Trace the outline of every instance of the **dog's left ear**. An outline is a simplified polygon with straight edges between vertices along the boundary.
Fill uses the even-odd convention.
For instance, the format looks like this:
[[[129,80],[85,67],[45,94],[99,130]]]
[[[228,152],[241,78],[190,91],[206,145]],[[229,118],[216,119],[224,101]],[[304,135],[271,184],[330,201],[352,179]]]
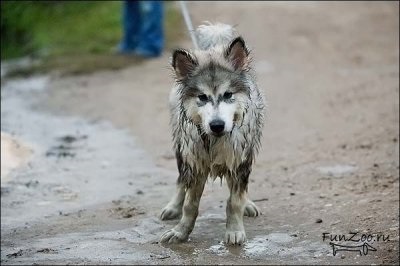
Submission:
[[[242,37],[237,37],[229,45],[225,55],[226,57],[230,62],[236,71],[237,70],[243,70],[247,69],[250,60],[249,57],[249,50],[248,50]]]

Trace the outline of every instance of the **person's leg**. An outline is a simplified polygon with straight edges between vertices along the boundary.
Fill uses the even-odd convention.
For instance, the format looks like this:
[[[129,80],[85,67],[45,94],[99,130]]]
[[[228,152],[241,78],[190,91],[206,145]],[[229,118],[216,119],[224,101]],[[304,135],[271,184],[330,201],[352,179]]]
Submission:
[[[135,51],[136,54],[141,55],[147,57],[155,57],[161,55],[164,45],[164,35],[163,24],[164,14],[163,5],[162,1],[139,1],[141,16],[140,39]]]
[[[123,53],[126,52],[132,52],[137,46],[139,39],[141,19],[140,16],[139,1],[123,1],[123,12],[122,16],[123,32],[123,37],[121,43],[119,44],[118,51]]]

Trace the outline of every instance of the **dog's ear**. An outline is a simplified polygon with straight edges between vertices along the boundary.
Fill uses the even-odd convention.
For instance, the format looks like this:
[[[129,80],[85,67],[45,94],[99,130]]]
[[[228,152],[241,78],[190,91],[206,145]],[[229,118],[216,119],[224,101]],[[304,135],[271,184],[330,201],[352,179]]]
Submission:
[[[231,63],[235,70],[243,70],[247,69],[250,60],[249,57],[249,50],[248,50],[242,37],[237,37],[231,42],[226,51],[225,55],[228,60]]]
[[[197,62],[194,56],[192,55],[187,51],[183,49],[178,49],[173,52],[172,62],[172,66],[174,69],[178,80],[184,79],[186,77],[194,70],[197,65]]]

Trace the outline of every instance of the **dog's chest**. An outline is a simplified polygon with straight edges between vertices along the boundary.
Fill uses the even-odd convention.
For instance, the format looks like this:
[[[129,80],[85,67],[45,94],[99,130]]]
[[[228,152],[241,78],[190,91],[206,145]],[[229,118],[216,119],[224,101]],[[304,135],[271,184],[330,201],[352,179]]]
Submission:
[[[225,175],[227,171],[233,172],[246,158],[246,155],[250,146],[248,142],[252,138],[244,138],[245,132],[235,129],[230,134],[220,137],[206,136],[199,134],[198,129],[189,125],[186,127],[182,127],[181,134],[176,135],[176,140],[179,144],[179,148],[184,162],[197,171],[206,174],[208,173],[212,176],[220,176],[221,174]]]
[[[234,159],[235,153],[234,148],[232,144],[227,140],[221,139],[222,140],[216,139],[218,140],[210,141],[210,142],[208,150],[210,162],[209,161],[210,167],[222,165],[231,168],[233,157]]]
[[[218,175],[222,175],[221,171],[223,172],[228,170],[233,171],[240,163],[242,159],[242,154],[243,150],[238,148],[234,141],[230,137],[226,136],[227,137],[205,139],[203,138],[197,142],[196,153],[193,157],[194,161],[192,163],[198,166],[195,168],[202,168],[206,170],[215,176]]]

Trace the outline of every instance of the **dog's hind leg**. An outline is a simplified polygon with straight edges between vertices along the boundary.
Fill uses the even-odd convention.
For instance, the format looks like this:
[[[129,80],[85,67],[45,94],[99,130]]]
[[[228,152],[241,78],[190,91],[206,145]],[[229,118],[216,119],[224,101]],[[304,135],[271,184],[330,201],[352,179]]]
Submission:
[[[205,183],[207,179],[206,177],[202,178],[196,178],[196,181],[191,183],[187,189],[183,207],[183,214],[179,223],[173,228],[163,233],[161,237],[160,242],[165,243],[176,243],[181,242],[187,240],[189,235],[192,231],[195,224],[196,219],[198,215],[198,210],[200,201],[204,188]]]
[[[172,199],[170,201],[163,209],[161,212],[160,217],[161,220],[169,220],[174,219],[180,217],[182,213],[182,209],[185,197],[186,192],[184,186],[180,181],[180,179],[178,179],[176,192]]]
[[[259,209],[254,202],[247,198],[247,192],[246,195],[247,200],[245,205],[244,216],[252,217],[256,217],[260,215],[261,213]]]

